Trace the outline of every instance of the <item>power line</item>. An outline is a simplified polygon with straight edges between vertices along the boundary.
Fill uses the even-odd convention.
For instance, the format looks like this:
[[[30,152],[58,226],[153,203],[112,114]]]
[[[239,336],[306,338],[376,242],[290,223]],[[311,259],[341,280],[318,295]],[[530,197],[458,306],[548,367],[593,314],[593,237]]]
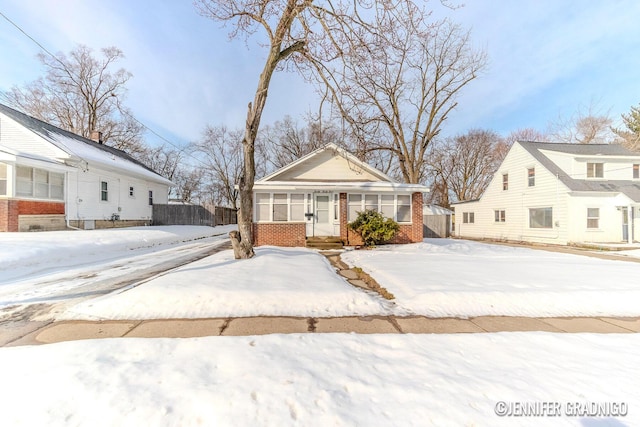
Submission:
[[[124,114],[139,124],[144,128],[163,141],[182,152],[193,159],[201,165],[206,167],[206,164],[200,159],[194,156],[190,153],[186,151],[187,146],[181,147],[175,144],[145,124],[125,110],[120,108],[119,101],[116,96],[116,103],[121,114]],[[35,44],[43,51],[59,63],[60,63],[67,73],[72,74],[65,64],[55,55],[52,53],[34,38],[31,36],[17,24],[9,18],[0,10],[0,15],[7,21]]]

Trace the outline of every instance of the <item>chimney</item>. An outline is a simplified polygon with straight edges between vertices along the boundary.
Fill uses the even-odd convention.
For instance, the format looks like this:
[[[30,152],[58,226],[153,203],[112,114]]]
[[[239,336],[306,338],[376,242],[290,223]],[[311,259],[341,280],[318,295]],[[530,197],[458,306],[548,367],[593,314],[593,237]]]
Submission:
[[[91,131],[90,138],[92,140],[100,144],[103,144],[102,136],[102,132],[93,130],[95,131]]]

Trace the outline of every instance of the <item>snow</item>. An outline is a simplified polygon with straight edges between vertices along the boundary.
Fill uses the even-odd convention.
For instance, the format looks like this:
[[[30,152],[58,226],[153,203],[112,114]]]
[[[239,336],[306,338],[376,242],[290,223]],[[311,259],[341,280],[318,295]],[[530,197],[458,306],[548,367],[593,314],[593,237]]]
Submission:
[[[636,366],[640,356],[640,335],[559,334],[531,332],[487,334],[427,335],[292,334],[251,337],[215,337],[184,339],[105,339],[0,349],[0,376],[7,392],[2,397],[1,425],[24,426],[46,425],[137,426],[141,425],[184,426],[207,425],[242,426],[356,426],[453,426],[640,425],[640,377]],[[558,416],[499,417],[493,410],[502,401],[512,406],[518,403],[547,402],[560,405]],[[575,404],[627,405],[627,416],[591,418],[573,415]]]
[[[640,263],[602,259],[526,248],[449,239],[425,239],[423,243],[383,246],[374,250],[348,251],[341,256],[348,265],[361,267],[395,296],[397,306],[407,314],[416,314],[434,317],[467,317],[489,315],[540,317],[569,316],[640,316],[640,287],[637,282],[640,275]]]
[[[57,318],[64,319],[149,319],[172,318],[243,317],[260,315],[330,317],[349,315],[366,315],[388,313],[385,300],[355,288],[338,276],[326,258],[311,250],[298,248],[258,247],[254,258],[247,260],[235,260],[231,249],[176,269],[123,293],[111,294],[79,304]]]
[[[0,233],[0,286],[20,278],[31,277],[76,266],[129,257],[136,254],[186,242],[207,238],[213,236],[226,236],[237,225],[216,227],[192,226],[169,226],[135,227],[115,229],[72,231],[57,231],[26,233]]]
[[[571,425],[640,425],[640,375],[636,366],[640,356],[640,334],[580,334],[520,332],[437,335],[276,334],[263,336],[174,339],[127,338],[75,341],[48,345],[0,348],[0,375],[3,385],[0,425],[22,426],[115,425],[343,426]],[[253,260],[234,261],[231,251],[224,251],[160,275],[137,286],[64,307],[60,318],[119,319],[249,316],[257,314],[315,316],[404,313],[470,316],[484,314],[545,315],[551,313],[637,314],[639,264],[457,240],[427,239],[424,243],[342,253],[342,259],[364,268],[397,297],[394,304],[352,287],[336,274],[324,256],[303,248],[259,247]],[[230,228],[173,226],[102,230],[30,233],[0,233],[0,305],[40,292],[40,299],[55,295],[44,282],[50,281],[73,290],[74,281],[58,279],[77,270],[116,270],[128,263],[137,267],[177,256],[175,250],[224,241]],[[501,401],[512,411],[522,404],[559,405],[556,416],[497,416],[494,409]],[[575,405],[591,405],[628,408],[625,416],[576,417]]]

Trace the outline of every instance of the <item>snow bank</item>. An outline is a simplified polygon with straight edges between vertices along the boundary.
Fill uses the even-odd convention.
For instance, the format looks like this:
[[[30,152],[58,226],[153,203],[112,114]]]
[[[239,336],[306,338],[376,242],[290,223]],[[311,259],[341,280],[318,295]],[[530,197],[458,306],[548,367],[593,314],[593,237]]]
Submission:
[[[41,346],[0,349],[0,375],[7,391],[2,397],[1,425],[182,426],[209,425],[234,426],[390,426],[460,426],[465,425],[518,426],[640,425],[640,379],[637,373],[637,362],[640,358],[640,335],[526,333],[439,335],[360,335],[332,334],[274,335],[255,337],[216,337],[185,339],[115,339],[71,342]],[[494,411],[499,401],[514,408],[517,403],[549,402],[560,404],[559,416],[499,417]],[[591,418],[576,415],[570,409],[577,404],[627,404],[627,416]]]

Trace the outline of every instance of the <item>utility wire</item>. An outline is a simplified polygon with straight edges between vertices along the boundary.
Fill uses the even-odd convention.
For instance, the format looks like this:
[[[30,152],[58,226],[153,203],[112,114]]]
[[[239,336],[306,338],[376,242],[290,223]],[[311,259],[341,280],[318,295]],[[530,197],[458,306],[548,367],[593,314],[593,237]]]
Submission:
[[[131,119],[135,121],[158,138],[179,150],[179,153],[183,153],[195,160],[202,166],[207,167],[207,166],[203,161],[187,151],[186,152],[187,146],[181,147],[175,144],[157,132],[123,109],[120,109],[119,101],[116,97],[116,102],[118,106],[118,110],[123,114],[127,115]],[[60,59],[46,48],[34,38],[31,36],[18,25],[9,18],[0,10],[0,15],[8,22],[40,48],[43,51],[55,60],[62,65],[62,66],[69,74],[73,74]]]

